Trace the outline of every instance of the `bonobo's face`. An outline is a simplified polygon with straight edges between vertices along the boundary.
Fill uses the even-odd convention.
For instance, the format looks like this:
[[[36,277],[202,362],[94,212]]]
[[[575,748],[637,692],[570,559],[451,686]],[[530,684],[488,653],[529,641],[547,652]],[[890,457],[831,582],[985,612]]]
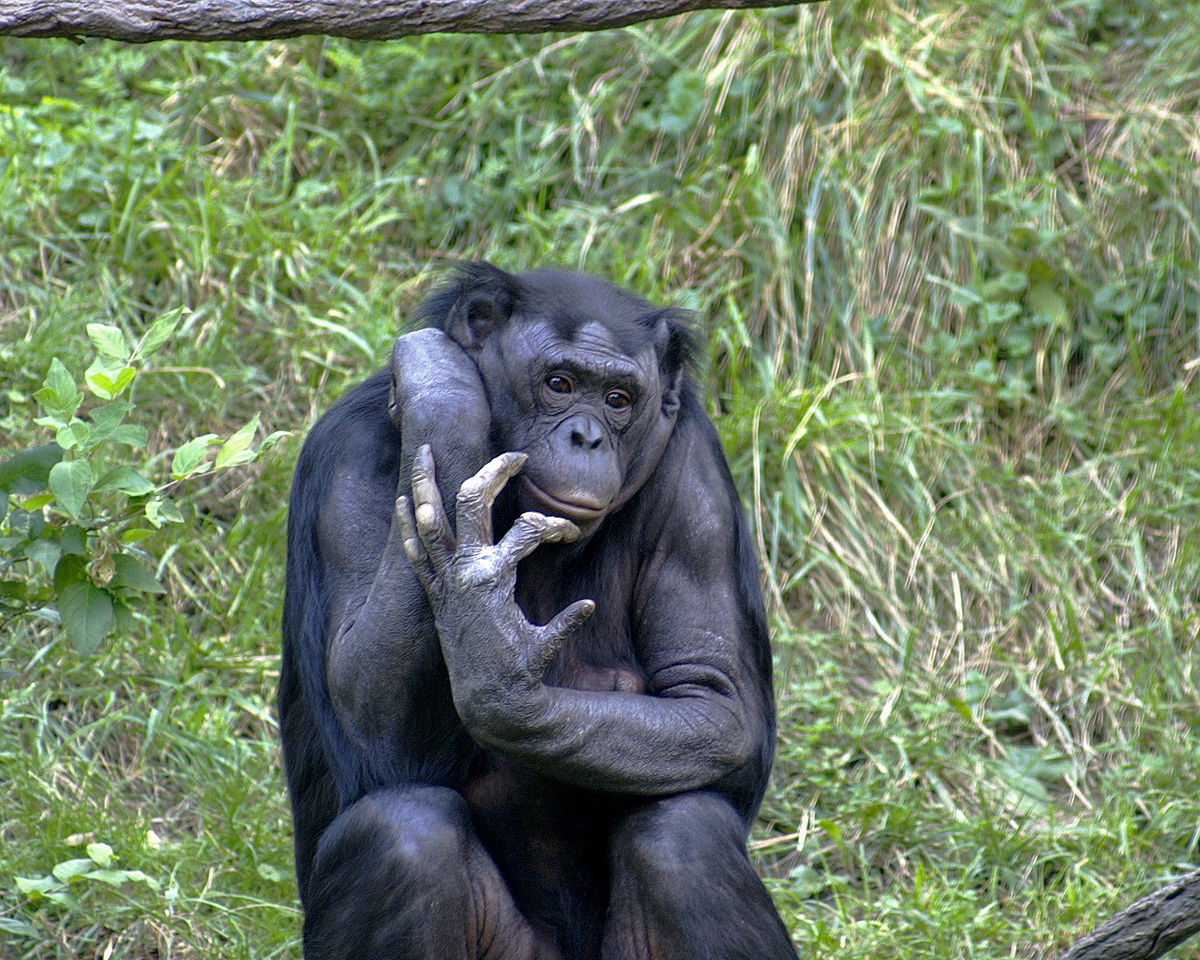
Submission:
[[[499,330],[479,361],[493,408],[493,423],[499,448],[527,453],[528,459],[518,481],[519,508],[569,518],[589,533],[606,514],[631,496],[651,472],[674,422],[674,405],[666,405],[657,352],[651,344],[631,357],[621,350],[612,332],[599,320],[585,323],[567,340],[547,322],[530,319]]]
[[[435,316],[444,309],[443,328],[477,366],[491,413],[492,452],[517,451],[528,455],[520,478],[512,485],[521,508],[571,519],[589,536],[607,515],[630,499],[652,475],[670,439],[681,402],[689,342],[685,316],[680,311],[655,306],[618,287],[584,275],[542,270],[513,276],[484,263],[463,266],[457,283],[432,302]]]

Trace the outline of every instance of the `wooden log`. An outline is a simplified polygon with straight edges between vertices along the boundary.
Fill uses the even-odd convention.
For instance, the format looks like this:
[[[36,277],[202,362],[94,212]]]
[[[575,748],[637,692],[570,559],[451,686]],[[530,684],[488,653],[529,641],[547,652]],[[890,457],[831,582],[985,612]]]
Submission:
[[[32,37],[92,37],[138,42],[172,39],[199,40],[254,40],[321,34],[368,40],[438,32],[473,33],[525,33],[600,30],[702,9],[774,7],[818,0],[543,0],[0,0],[0,35]]]

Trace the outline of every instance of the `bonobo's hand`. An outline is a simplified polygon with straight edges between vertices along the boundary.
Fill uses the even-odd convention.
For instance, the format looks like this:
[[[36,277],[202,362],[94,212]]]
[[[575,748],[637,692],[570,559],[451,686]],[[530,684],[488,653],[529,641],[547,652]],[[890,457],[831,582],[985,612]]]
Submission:
[[[493,502],[506,483],[522,469],[526,455],[508,452],[494,459],[461,486],[457,498],[457,541],[451,532],[436,480],[431,449],[426,445],[416,453],[412,474],[412,502],[403,496],[397,504],[407,556],[429,596],[456,706],[468,730],[483,708],[494,719],[499,703],[506,710],[520,711],[526,698],[540,686],[542,673],[567,636],[594,611],[594,601],[584,599],[571,604],[544,626],[531,625],[514,600],[517,563],[543,543],[573,541],[579,537],[579,528],[566,519],[530,512],[522,514],[499,543],[493,544],[491,516]]]

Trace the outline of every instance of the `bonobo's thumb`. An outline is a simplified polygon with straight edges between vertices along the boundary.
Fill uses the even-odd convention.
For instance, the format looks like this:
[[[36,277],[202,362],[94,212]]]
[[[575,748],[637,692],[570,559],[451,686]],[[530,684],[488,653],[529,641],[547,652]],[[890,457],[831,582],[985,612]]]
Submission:
[[[583,599],[572,604],[559,613],[547,624],[539,629],[539,648],[530,664],[531,670],[536,676],[540,676],[561,648],[567,637],[592,615],[595,609],[595,602],[590,599]]]

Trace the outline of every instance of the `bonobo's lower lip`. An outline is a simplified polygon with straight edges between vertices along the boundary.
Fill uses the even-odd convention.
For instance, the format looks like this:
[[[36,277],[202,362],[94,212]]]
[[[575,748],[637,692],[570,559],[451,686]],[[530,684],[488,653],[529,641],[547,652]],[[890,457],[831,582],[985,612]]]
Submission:
[[[527,476],[522,475],[522,479],[527,489],[541,502],[548,507],[554,515],[561,516],[571,520],[578,520],[583,521],[596,519],[603,516],[607,508],[607,504],[599,505],[597,501],[589,499],[587,502],[562,500],[552,495],[540,487]]]

